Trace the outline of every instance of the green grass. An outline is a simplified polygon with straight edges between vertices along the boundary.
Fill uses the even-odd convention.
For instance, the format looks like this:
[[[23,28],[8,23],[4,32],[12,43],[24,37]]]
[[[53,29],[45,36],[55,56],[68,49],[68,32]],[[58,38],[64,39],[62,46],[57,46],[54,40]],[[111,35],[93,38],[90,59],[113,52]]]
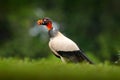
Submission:
[[[48,58],[36,60],[29,60],[29,58],[25,58],[24,60],[12,58],[0,58],[0,80],[120,80],[120,68],[119,66],[111,65],[107,63],[102,64],[102,63],[97,64],[93,65],[87,64],[88,63],[74,64],[70,64],[72,63],[66,64],[62,63],[59,59],[52,57],[50,58]]]

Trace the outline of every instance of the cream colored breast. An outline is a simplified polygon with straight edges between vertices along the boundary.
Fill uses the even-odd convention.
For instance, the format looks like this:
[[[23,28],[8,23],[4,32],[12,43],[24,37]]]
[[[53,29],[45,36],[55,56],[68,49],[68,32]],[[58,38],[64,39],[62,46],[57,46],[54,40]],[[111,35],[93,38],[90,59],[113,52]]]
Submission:
[[[78,46],[71,40],[60,33],[55,37],[50,39],[49,46],[56,51],[70,51],[79,50]]]

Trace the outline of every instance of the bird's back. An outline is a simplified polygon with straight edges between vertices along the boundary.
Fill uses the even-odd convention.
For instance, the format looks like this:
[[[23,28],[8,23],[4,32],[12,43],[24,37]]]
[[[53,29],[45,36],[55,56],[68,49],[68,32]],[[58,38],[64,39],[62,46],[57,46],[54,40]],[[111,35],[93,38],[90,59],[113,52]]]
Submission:
[[[74,43],[76,42],[74,42],[68,38],[63,35],[59,32],[58,35],[50,39],[49,43],[49,47],[50,46],[56,51],[70,51],[79,50],[78,46]]]

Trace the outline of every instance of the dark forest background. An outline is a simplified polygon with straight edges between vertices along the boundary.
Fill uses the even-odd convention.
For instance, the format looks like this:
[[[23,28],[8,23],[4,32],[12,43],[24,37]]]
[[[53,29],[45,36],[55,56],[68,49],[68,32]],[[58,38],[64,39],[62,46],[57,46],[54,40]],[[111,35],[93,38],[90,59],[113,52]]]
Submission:
[[[106,60],[113,61],[117,60],[117,55],[120,54],[120,0],[4,0],[0,1],[0,57],[17,57],[21,58],[28,57],[36,59],[38,58],[47,57],[51,55],[52,55],[50,49],[49,51],[48,43],[49,39],[45,37],[44,37],[47,32],[42,32],[37,28],[36,27],[36,21],[41,18],[45,17],[49,17],[60,25],[60,31],[68,37],[75,41],[79,46],[87,55],[92,57],[100,61],[104,61]]]

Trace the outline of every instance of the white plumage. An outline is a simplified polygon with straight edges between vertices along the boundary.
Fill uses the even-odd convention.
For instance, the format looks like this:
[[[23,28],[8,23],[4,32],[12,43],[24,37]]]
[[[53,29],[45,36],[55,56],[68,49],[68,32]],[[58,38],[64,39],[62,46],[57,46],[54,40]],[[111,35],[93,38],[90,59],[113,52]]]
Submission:
[[[78,46],[74,43],[76,42],[74,42],[70,39],[66,37],[59,32],[58,33],[55,37],[51,38],[50,37],[49,46],[56,51],[70,51],[79,50]]]

